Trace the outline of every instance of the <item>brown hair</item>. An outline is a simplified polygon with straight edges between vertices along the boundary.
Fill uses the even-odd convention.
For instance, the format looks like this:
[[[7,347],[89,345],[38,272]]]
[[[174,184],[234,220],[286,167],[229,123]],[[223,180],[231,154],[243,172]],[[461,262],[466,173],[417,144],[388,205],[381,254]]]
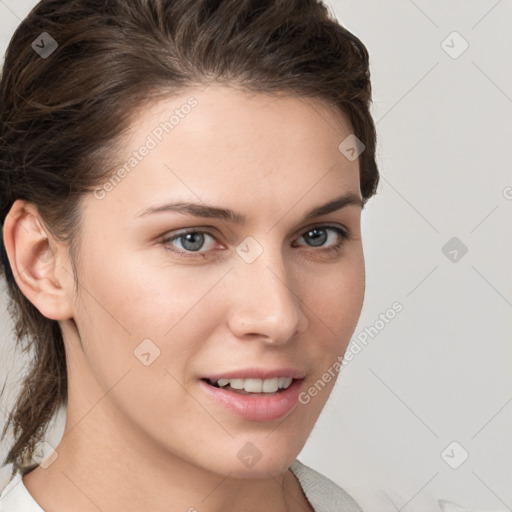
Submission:
[[[320,99],[347,115],[354,134],[366,146],[359,158],[361,190],[364,202],[376,192],[379,176],[375,159],[376,131],[370,112],[371,92],[368,52],[362,42],[340,24],[320,0],[41,0],[19,26],[7,47],[0,85],[0,218],[2,225],[14,201],[19,198],[33,203],[55,237],[68,243],[77,286],[76,265],[79,243],[80,197],[106,179],[115,144],[128,127],[132,114],[158,95],[182,92],[188,87],[218,83],[230,84],[250,91],[268,93],[290,92],[297,96]],[[67,373],[64,345],[59,323],[43,316],[18,288],[6,256],[2,237],[0,247],[9,300],[9,310],[14,320],[17,345],[33,351],[33,360],[2,434],[3,439],[9,426],[13,429],[14,442],[3,463],[14,463],[13,472],[27,464],[58,407],[67,404]],[[49,34],[59,45],[50,55],[39,55],[33,44],[46,37],[43,32]]]

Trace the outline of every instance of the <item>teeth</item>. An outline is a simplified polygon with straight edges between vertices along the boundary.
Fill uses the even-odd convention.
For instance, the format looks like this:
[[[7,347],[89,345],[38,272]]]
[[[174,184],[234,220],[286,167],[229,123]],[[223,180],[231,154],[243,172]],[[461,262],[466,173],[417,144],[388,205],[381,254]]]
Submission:
[[[265,392],[276,392],[279,388],[279,378],[275,377],[277,378],[263,380],[262,383],[262,391]]]
[[[285,389],[289,387],[290,386],[293,379],[292,378],[280,377],[278,379],[278,387],[281,389]]]
[[[244,390],[247,392],[258,393],[270,393],[277,392],[278,389],[286,389],[291,385],[293,378],[277,377],[276,378],[266,379],[265,380],[252,378],[244,379],[219,379],[217,383],[219,387],[224,387],[230,384],[233,389]]]

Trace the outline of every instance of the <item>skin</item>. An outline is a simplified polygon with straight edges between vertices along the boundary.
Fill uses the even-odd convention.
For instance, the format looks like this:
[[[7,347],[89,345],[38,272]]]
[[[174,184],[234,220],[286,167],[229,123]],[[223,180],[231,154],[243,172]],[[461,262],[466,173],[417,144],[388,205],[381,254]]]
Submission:
[[[261,422],[243,420],[212,400],[201,390],[198,379],[203,375],[253,366],[266,367],[296,366],[307,372],[303,390],[319,379],[344,352],[357,323],[364,299],[365,275],[360,223],[361,205],[354,204],[304,222],[305,213],[349,191],[361,199],[358,161],[348,161],[337,147],[352,131],[345,116],[317,100],[278,95],[250,94],[231,87],[216,85],[155,101],[134,116],[132,127],[118,154],[122,162],[141,146],[156,125],[193,95],[199,104],[101,201],[91,193],[82,197],[81,249],[78,264],[79,290],[75,290],[67,245],[55,239],[32,204],[17,200],[6,220],[3,239],[19,288],[44,316],[60,321],[66,349],[69,397],[64,437],[56,449],[59,456],[45,469],[38,467],[23,477],[24,484],[43,509],[50,511],[194,511],[204,512],[312,510],[289,467],[303,447],[335,384],[334,378],[307,404],[299,404],[284,418]],[[245,225],[169,212],[137,217],[146,208],[180,200],[231,208],[247,216]],[[164,243],[163,238],[188,228],[207,231],[200,252],[188,250],[189,258],[173,251],[192,247],[183,238]],[[249,264],[235,252],[248,235],[258,241],[264,252]],[[150,338],[161,354],[147,367],[133,353],[142,340]],[[251,469],[242,464],[236,454],[249,441],[261,451],[261,458]],[[328,224],[347,229],[351,235],[347,241],[328,229],[317,247],[307,231]],[[341,240],[343,244],[340,253],[328,249]]]

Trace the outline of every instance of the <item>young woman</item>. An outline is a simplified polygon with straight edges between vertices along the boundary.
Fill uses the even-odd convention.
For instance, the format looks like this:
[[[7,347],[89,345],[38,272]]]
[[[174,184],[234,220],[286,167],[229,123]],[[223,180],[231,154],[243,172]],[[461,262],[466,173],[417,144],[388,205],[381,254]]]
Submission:
[[[363,304],[365,280],[360,220],[362,208],[377,189],[376,134],[370,111],[371,95],[368,53],[362,42],[338,23],[321,2],[310,0],[41,0],[16,31],[7,49],[0,90],[0,152],[2,260],[18,342],[33,350],[34,360],[8,421],[14,439],[3,464],[13,463],[13,475],[0,500],[1,512],[173,511],[208,512],[360,511],[360,506],[341,488],[297,459],[330,394]],[[61,405],[66,411],[65,433],[57,447],[44,442],[45,429]]]

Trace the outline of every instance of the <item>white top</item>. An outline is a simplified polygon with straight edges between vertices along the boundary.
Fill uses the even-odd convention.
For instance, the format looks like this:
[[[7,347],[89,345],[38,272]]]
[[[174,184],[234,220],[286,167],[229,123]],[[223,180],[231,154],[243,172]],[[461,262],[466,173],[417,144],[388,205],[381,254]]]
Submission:
[[[311,504],[315,512],[364,512],[349,494],[331,480],[296,459],[289,468],[297,478],[308,500]],[[22,471],[14,475],[0,495],[0,512],[44,512],[28,491],[22,480]]]

